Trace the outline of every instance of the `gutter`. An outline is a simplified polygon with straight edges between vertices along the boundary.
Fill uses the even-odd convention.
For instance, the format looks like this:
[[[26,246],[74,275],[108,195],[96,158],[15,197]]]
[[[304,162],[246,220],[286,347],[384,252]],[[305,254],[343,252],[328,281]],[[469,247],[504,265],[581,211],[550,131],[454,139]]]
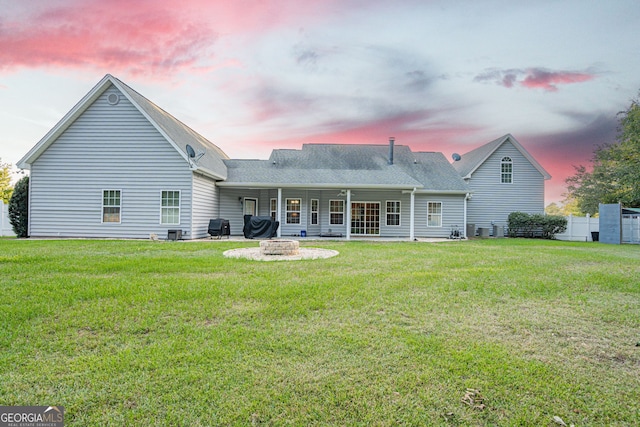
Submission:
[[[427,189],[418,190],[414,189],[415,193],[418,194],[442,194],[463,195],[467,195],[472,194],[467,190],[425,190]]]
[[[217,181],[220,180],[224,180],[226,177],[218,175],[207,170],[201,168],[197,166],[188,168],[194,173],[197,173],[208,177],[213,179]]]
[[[301,189],[314,189],[321,190],[325,189],[342,190],[346,188],[355,189],[396,190],[405,190],[409,192],[412,191],[412,187],[405,185],[366,184],[360,184],[340,183],[342,184],[302,183],[295,184],[287,183],[275,183],[253,182],[236,183],[227,181],[223,181],[216,184],[221,187],[244,188],[262,188],[269,189],[278,188]],[[464,194],[465,192],[460,193]]]

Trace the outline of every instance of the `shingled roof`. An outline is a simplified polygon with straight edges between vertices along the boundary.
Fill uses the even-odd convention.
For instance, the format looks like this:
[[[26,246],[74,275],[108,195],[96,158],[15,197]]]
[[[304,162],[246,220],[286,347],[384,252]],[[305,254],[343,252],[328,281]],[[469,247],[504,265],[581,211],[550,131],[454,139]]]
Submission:
[[[186,144],[191,145],[197,153],[205,153],[198,161],[197,168],[209,171],[221,178],[226,177],[226,167],[221,159],[228,159],[228,156],[221,149],[185,124],[146,98],[117,78],[113,77],[113,81],[119,83],[119,89],[125,93],[152,121],[173,142],[177,145],[179,150],[186,154]]]
[[[268,160],[224,160],[228,173],[227,180],[218,184],[222,186],[247,186],[259,188],[271,188],[275,187],[290,188],[340,188],[415,189],[439,192],[464,193],[469,191],[467,185],[448,162],[442,153],[424,152],[413,153],[408,146],[398,145],[394,146],[394,163],[389,165],[389,145],[353,144],[304,144],[301,150],[287,149],[274,150]]]

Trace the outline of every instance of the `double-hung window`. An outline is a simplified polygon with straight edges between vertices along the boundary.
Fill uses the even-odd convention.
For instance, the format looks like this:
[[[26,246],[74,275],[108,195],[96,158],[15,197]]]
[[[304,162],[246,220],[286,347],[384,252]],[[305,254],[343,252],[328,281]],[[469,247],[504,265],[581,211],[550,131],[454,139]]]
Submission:
[[[400,226],[400,208],[401,204],[400,201],[386,201],[386,226]]]
[[[428,210],[427,227],[442,227],[442,202],[428,202]]]
[[[330,225],[344,225],[344,200],[330,200],[330,206],[329,210],[330,218]]]
[[[176,225],[180,223],[180,191],[161,191],[161,224]]]
[[[300,224],[301,204],[301,199],[295,198],[286,199],[286,224]]]
[[[319,200],[317,199],[311,199],[310,204],[310,224],[313,225],[318,225],[319,217]]]
[[[272,220],[276,221],[277,219],[277,199],[275,198],[271,198],[270,201],[270,215],[272,219]]]
[[[513,163],[511,157],[503,157],[501,161],[501,183],[513,183]]]
[[[102,207],[102,223],[121,223],[121,190],[103,190]]]

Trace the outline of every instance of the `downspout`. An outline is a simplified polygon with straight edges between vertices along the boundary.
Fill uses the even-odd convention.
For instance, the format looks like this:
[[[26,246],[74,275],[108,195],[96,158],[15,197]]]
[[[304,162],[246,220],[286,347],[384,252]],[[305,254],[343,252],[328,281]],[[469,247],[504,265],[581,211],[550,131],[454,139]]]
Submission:
[[[415,193],[417,189],[414,186],[414,188],[410,194],[410,235],[409,237],[411,241],[416,240],[415,237]]]
[[[470,193],[466,193],[464,200],[463,219],[463,227],[462,234],[464,238],[468,238],[467,234],[466,236],[467,230],[467,202],[471,197]]]
[[[350,240],[351,236],[351,232],[350,228],[351,222],[351,192],[349,188],[347,191],[346,209],[347,211],[346,230],[346,240]]]
[[[277,220],[281,223],[277,230],[277,237],[280,238],[281,236],[282,224],[283,224],[281,216],[282,196],[282,188],[278,188],[277,197],[277,203],[276,216]]]
[[[32,193],[33,195],[32,188],[32,167],[29,174],[28,195],[27,218],[27,237],[31,237],[31,228],[32,220],[31,222],[32,212]]]

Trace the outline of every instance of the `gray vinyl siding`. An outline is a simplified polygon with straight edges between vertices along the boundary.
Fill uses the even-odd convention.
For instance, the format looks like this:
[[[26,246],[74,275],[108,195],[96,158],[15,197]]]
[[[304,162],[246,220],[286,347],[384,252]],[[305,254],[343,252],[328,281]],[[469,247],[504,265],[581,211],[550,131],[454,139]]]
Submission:
[[[366,202],[380,203],[380,237],[408,237],[410,233],[410,194],[404,194],[400,191],[375,191],[353,190],[351,197],[351,203]],[[386,226],[386,201],[388,200],[401,201],[401,211],[400,226]],[[329,212],[329,203],[327,199],[326,208],[326,215],[328,218]],[[337,197],[329,197],[333,200]],[[346,218],[346,210],[345,212],[345,220]],[[327,225],[329,220],[327,217]],[[346,225],[344,230],[346,233]]]
[[[111,85],[31,166],[30,223],[30,235],[36,237],[93,237],[116,238],[148,238],[152,232],[165,239],[169,229],[181,229],[188,239],[191,232],[191,195],[192,174],[186,163],[175,150],[130,102]],[[180,191],[180,225],[160,225],[161,194],[162,190]],[[121,190],[121,220],[120,224],[102,223],[102,190]],[[117,105],[110,105],[106,100],[109,93],[118,93],[121,99]]]
[[[346,236],[347,228],[347,209],[346,196],[337,196],[339,190],[334,190],[332,191],[323,191],[319,200],[319,217],[320,231],[317,235],[329,233],[340,233],[344,236]],[[343,224],[330,224],[330,200],[344,200]]]
[[[252,198],[257,200],[258,204],[258,215],[263,216],[270,216],[270,198],[277,198],[277,189],[239,189],[224,187],[219,189],[220,211],[220,217],[229,220],[232,235],[242,235],[244,222],[242,201],[246,198]],[[302,230],[306,229],[308,214],[308,204],[305,206],[307,198],[306,194],[307,190],[287,190],[282,192],[282,205],[280,211],[282,219],[279,218],[282,236],[289,236],[293,234],[300,234]],[[302,199],[301,224],[285,224],[286,213],[285,208],[286,198],[298,198]]]
[[[302,230],[306,230],[307,227],[309,210],[307,194],[307,190],[283,190],[282,195],[282,203],[280,211],[281,216],[280,220],[281,236],[299,236]],[[300,222],[296,224],[286,224],[286,218],[287,214],[286,209],[286,199],[300,199],[301,203]]]
[[[421,194],[415,195],[415,219],[414,232],[416,237],[437,238],[445,238],[450,236],[452,227],[457,226],[460,231],[464,233],[464,195]],[[442,222],[441,227],[431,227],[427,226],[428,214],[428,202],[442,202]]]
[[[210,220],[218,217],[218,190],[213,179],[204,176],[200,174],[193,173],[193,199],[192,238],[204,238],[208,236],[208,225]]]
[[[498,149],[473,173],[469,182],[470,187],[473,192],[472,198],[468,202],[468,223],[474,224],[478,227],[491,227],[492,221],[497,225],[506,225],[508,216],[511,212],[520,211],[532,214],[544,212],[544,177],[510,142],[506,142]],[[506,156],[510,157],[513,162],[513,182],[509,184],[501,184],[501,159]]]
[[[281,235],[284,237],[301,234],[304,229],[309,237],[315,237],[323,233],[340,233],[345,237],[347,232],[347,209],[345,196],[338,196],[338,190],[326,190],[282,189],[282,199],[280,225]],[[415,200],[416,205],[415,230],[416,237],[449,237],[452,225],[458,225],[462,231],[464,224],[464,195],[416,195]],[[410,215],[411,203],[410,194],[398,191],[353,190],[351,202],[372,202],[380,204],[380,237],[410,237]],[[242,235],[243,219],[243,209],[240,200],[247,198],[257,198],[259,215],[268,216],[270,199],[277,198],[277,190],[240,189],[225,187],[219,189],[220,217],[230,220],[231,235]],[[443,203],[443,212],[442,227],[427,227],[427,201],[439,201]],[[301,224],[286,224],[286,198],[301,198]],[[386,201],[401,201],[401,217],[399,226],[386,226]],[[331,200],[343,200],[345,204],[344,221],[342,225],[330,224],[329,204]],[[310,227],[310,199],[319,199],[319,225]]]
[[[244,223],[243,212],[243,206],[240,201],[244,199],[245,197],[258,199],[258,210],[262,209],[263,200],[259,200],[260,190],[250,190],[236,189],[224,187],[218,187],[219,205],[219,217],[229,221],[231,235],[238,236],[243,235],[243,227]]]

